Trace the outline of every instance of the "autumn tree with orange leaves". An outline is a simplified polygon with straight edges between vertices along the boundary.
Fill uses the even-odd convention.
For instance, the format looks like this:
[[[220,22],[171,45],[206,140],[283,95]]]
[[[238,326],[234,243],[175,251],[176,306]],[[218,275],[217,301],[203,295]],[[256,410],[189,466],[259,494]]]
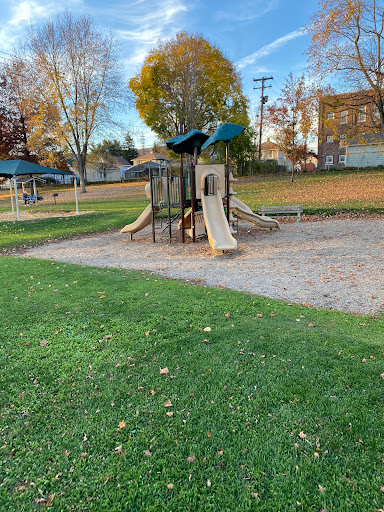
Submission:
[[[291,180],[293,183],[295,165],[300,159],[305,161],[308,157],[308,143],[316,135],[317,117],[316,112],[317,106],[316,95],[313,87],[308,85],[304,76],[299,77],[295,77],[290,73],[282,89],[282,96],[275,101],[272,105],[267,108],[266,115],[266,121],[272,130],[277,143],[282,151],[286,154],[292,165],[292,171]]]
[[[185,133],[192,129],[200,129],[208,132],[221,122],[235,122],[248,125],[247,102],[243,94],[240,77],[231,61],[224,57],[220,50],[199,35],[192,35],[182,32],[173,39],[161,42],[149,53],[140,72],[132,78],[129,85],[135,96],[136,107],[140,116],[151,129],[162,139]]]
[[[324,0],[319,3],[319,10],[313,17],[309,30],[312,34],[311,44],[307,53],[312,70],[322,79],[329,74],[333,74],[341,79],[345,92],[356,91],[356,108],[373,103],[376,105],[376,115],[370,120],[374,130],[384,132],[384,5],[383,0]]]

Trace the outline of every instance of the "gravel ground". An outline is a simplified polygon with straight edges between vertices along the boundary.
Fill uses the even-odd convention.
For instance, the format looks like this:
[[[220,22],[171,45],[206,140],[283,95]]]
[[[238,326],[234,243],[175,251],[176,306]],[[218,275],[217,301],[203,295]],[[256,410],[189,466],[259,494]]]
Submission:
[[[361,314],[384,314],[384,217],[358,219],[327,219],[315,222],[296,222],[282,224],[280,231],[263,230],[244,222],[239,222],[238,250],[219,254],[211,249],[206,238],[200,239],[194,245],[190,240],[184,245],[180,243],[180,232],[175,233],[172,245],[164,238],[158,237],[158,243],[152,245],[152,232],[150,227],[136,234],[131,242],[129,235],[117,232],[44,245],[15,255],[49,259],[95,266],[105,266],[149,271],[169,277],[183,279],[193,283],[244,291],[289,302],[341,310]]]

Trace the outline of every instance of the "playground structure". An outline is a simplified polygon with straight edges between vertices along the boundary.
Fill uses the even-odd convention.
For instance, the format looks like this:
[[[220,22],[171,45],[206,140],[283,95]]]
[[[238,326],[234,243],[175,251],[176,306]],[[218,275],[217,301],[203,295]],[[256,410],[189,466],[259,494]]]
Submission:
[[[237,248],[237,241],[233,236],[237,231],[237,219],[232,214],[265,229],[280,228],[278,221],[269,217],[257,215],[245,204],[235,197],[232,186],[235,179],[230,171],[229,158],[229,141],[243,131],[244,127],[230,123],[224,123],[211,137],[197,130],[193,130],[184,136],[178,136],[166,142],[168,147],[181,155],[180,168],[180,175],[173,176],[169,160],[166,165],[159,166],[159,175],[156,177],[149,166],[150,181],[145,187],[146,195],[151,202],[135,222],[124,227],[120,232],[132,235],[152,223],[152,232],[153,242],[156,242],[156,230],[160,229],[162,233],[168,232],[170,244],[172,239],[172,226],[176,221],[182,235],[182,242],[185,243],[185,234],[189,235],[193,241],[206,234],[212,248],[218,251],[233,250]],[[226,164],[213,164],[203,165],[197,164],[198,153],[203,149],[219,141],[226,141]],[[163,219],[158,228],[155,224],[155,217],[162,209],[167,209],[168,215],[163,228]],[[188,169],[184,169],[183,160],[183,152],[194,156]],[[172,215],[174,208],[178,212]]]

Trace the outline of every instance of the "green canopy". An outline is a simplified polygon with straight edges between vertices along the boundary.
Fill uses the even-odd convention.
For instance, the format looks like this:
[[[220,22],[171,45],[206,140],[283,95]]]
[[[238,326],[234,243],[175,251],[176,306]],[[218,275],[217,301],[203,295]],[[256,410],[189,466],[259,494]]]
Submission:
[[[17,214],[17,219],[20,220],[19,202],[17,188],[17,176],[32,175],[40,174],[38,175],[51,174],[68,175],[76,178],[75,174],[71,172],[59,170],[54,168],[46,167],[30,162],[19,159],[15,160],[8,160],[0,161],[0,177],[5,177],[9,178],[10,184],[10,191],[12,208],[12,212],[14,212],[14,200],[16,204]],[[77,180],[74,178],[74,183],[76,203],[76,211],[79,215],[77,188]]]
[[[233,138],[241,133],[245,130],[245,127],[232,123],[224,123],[206,140],[201,149],[204,149],[211,145],[221,141],[228,142]]]
[[[183,140],[184,136],[185,135],[178,135],[166,141],[167,148],[171,150],[175,144],[177,144]]]
[[[19,159],[15,160],[6,160],[0,161],[0,177],[6,177],[10,178],[30,174],[54,174],[75,176],[72,172],[64,171],[53,168],[41,166],[41,165]]]
[[[178,154],[185,153],[193,155],[196,147],[198,152],[200,155],[202,145],[209,137],[208,135],[198,130],[194,129],[189,132],[179,140],[174,142],[171,149]]]

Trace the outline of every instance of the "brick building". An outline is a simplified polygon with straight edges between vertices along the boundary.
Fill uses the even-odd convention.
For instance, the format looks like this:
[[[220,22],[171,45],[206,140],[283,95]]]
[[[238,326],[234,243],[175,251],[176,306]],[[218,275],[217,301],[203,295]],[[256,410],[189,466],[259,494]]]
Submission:
[[[331,167],[342,168],[349,165],[354,165],[356,160],[348,157],[354,147],[359,146],[359,153],[365,152],[379,155],[377,145],[381,139],[379,132],[379,112],[373,100],[373,91],[361,91],[357,92],[327,96],[320,101],[319,112],[318,167],[322,169]],[[365,159],[366,165],[378,165],[377,158],[372,163],[368,157]],[[376,138],[368,137],[366,135],[376,133]],[[369,148],[373,143],[377,148]]]

